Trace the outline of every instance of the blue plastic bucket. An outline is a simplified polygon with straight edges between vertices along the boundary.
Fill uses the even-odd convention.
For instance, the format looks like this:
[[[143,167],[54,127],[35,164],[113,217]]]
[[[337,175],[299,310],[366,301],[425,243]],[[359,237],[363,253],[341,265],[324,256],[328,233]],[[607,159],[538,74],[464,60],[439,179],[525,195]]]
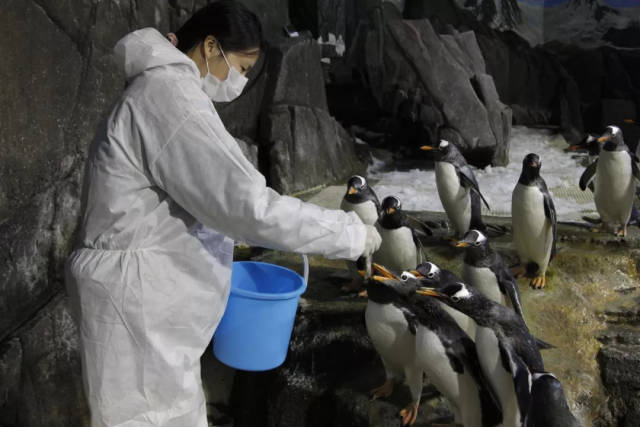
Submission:
[[[292,270],[269,263],[245,261],[233,263],[230,295],[225,312],[215,333],[213,343],[213,351],[218,360],[233,368],[250,371],[263,371],[279,367],[285,360],[292,331],[300,295],[306,290],[308,274],[308,258],[303,255],[304,263],[304,278]]]

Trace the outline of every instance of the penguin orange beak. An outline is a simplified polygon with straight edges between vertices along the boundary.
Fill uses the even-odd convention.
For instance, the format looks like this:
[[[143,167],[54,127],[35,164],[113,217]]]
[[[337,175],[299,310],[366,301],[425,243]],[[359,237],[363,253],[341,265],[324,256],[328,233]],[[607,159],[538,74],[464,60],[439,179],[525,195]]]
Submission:
[[[635,124],[635,121],[632,119],[624,119],[623,122],[629,124]]]
[[[372,269],[376,271],[380,275],[374,275],[374,277],[377,276],[383,277],[387,279],[397,279],[397,277],[383,266],[379,264],[375,263],[372,264]]]
[[[438,297],[442,297],[443,295],[433,288],[423,287],[422,287],[418,289],[417,288],[416,293],[420,295]]]
[[[349,187],[348,192],[349,195],[355,194],[356,193],[356,189],[353,187]]]
[[[601,143],[601,142],[605,142],[609,140],[611,137],[607,135],[608,136],[603,136],[598,138],[597,141]]]
[[[434,147],[432,146],[424,145],[426,146],[421,146],[420,149],[424,151],[430,151],[434,150]]]
[[[395,280],[393,279],[377,275],[373,275],[371,278],[376,281],[379,282],[384,282],[392,280]]]
[[[531,163],[532,168],[533,167],[537,167],[538,166],[538,162],[535,162],[535,161]]]
[[[416,270],[410,270],[409,272],[415,276],[417,277],[415,278],[423,278],[424,276]]]
[[[390,208],[386,210],[386,213],[390,215],[391,214],[392,214],[397,210],[394,208]]]
[[[470,246],[471,245],[467,242],[463,241],[459,241],[456,245],[456,247],[463,248]]]

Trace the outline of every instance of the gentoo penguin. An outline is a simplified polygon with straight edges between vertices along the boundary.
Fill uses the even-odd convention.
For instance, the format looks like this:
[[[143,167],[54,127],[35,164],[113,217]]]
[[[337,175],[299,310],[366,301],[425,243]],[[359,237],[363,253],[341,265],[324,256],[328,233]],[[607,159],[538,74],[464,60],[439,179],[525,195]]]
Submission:
[[[608,126],[605,132],[597,141],[604,143],[597,161],[586,168],[579,181],[580,188],[584,191],[591,180],[595,178],[594,200],[604,228],[612,231],[618,236],[627,236],[627,226],[631,213],[636,186],[635,179],[640,179],[640,170],[637,163],[639,159],[630,152],[623,139],[622,133],[617,126]]]
[[[398,272],[411,269],[422,262],[426,257],[421,243],[418,237],[418,230],[412,226],[407,215],[402,210],[400,199],[395,196],[387,196],[382,203],[380,216],[375,225],[383,239],[380,248],[372,256],[374,262],[383,265],[390,270]]]
[[[561,383],[553,374],[546,372],[532,373],[531,396],[524,425],[526,427],[581,427],[580,423],[570,411]]]
[[[474,344],[468,336],[436,301],[428,297],[415,295],[415,290],[421,286],[419,281],[406,272],[402,278],[374,275],[373,279],[397,294],[406,305],[408,317],[416,338],[415,353],[417,363],[432,384],[450,401],[456,423],[469,427],[493,426],[500,425],[502,418],[497,396],[482,372]]]
[[[378,218],[380,209],[380,202],[375,192],[368,184],[365,178],[358,175],[354,175],[348,180],[346,192],[341,202],[340,208],[347,212],[354,211],[360,218],[364,224],[374,225]],[[343,291],[356,291],[360,289],[362,285],[362,279],[358,274],[358,270],[366,270],[367,260],[360,258],[355,263],[347,260],[347,265],[352,276],[352,283],[342,288]]]
[[[451,270],[441,269],[437,265],[431,262],[424,262],[417,266],[416,270],[404,271],[401,276],[402,279],[412,277],[418,279],[423,286],[432,287],[438,287],[442,283],[446,283],[459,281],[459,279]],[[442,302],[438,302],[442,307],[456,322],[461,329],[473,340],[475,339],[476,327],[475,321],[465,314],[448,306]]]
[[[435,297],[473,318],[478,326],[475,341],[479,359],[483,372],[498,395],[503,413],[503,426],[521,426],[525,418],[530,396],[530,372],[544,372],[544,367],[536,339],[531,335],[522,317],[513,310],[489,299],[472,287],[460,282],[452,282],[438,288],[423,287],[417,290],[418,294]]]
[[[554,204],[545,182],[540,175],[541,161],[537,154],[531,153],[524,157],[522,170],[519,180],[512,193],[512,225],[513,239],[520,258],[522,267],[518,270],[517,275],[522,274],[525,270],[528,275],[533,277],[530,283],[531,287],[539,289],[544,287],[546,283],[546,269],[556,253],[557,220]]]
[[[456,246],[465,248],[465,253],[462,271],[462,277],[464,282],[474,287],[488,298],[496,302],[513,308],[522,317],[522,308],[518,286],[515,280],[500,254],[492,249],[485,234],[478,230],[470,230]]]
[[[480,192],[476,178],[465,159],[455,145],[445,140],[441,140],[438,147],[428,146],[422,146],[421,149],[434,152],[436,183],[439,197],[446,213],[456,232],[456,236],[460,238],[471,228],[485,230],[485,226],[481,217],[481,199],[489,210],[488,204]]]
[[[417,415],[423,382],[423,372],[416,362],[415,353],[415,331],[410,330],[406,307],[399,295],[388,287],[379,285],[377,281],[367,280],[365,284],[368,294],[368,300],[365,312],[365,322],[368,334],[377,352],[380,356],[385,370],[386,380],[384,384],[372,390],[373,399],[381,397],[387,397],[393,392],[393,381],[405,379],[413,399],[400,413],[403,419],[403,425],[414,423]],[[393,277],[389,271],[374,263],[373,268],[377,275],[383,274],[387,277]]]

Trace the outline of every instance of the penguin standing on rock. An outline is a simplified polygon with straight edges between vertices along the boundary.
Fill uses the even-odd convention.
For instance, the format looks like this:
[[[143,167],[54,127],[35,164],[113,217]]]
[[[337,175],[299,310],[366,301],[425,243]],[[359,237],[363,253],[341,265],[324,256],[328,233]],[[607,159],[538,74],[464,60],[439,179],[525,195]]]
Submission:
[[[399,278],[382,270],[382,275],[375,274],[372,279],[380,284],[371,286],[380,286],[397,294],[398,300],[404,302],[409,325],[416,337],[415,352],[417,366],[424,372],[431,383],[450,401],[454,414],[455,422],[468,427],[484,427],[500,425],[502,418],[498,399],[482,371],[474,343],[438,303],[431,298],[415,295],[415,290],[421,286],[421,282],[412,277],[411,273],[405,273]]]
[[[512,229],[514,242],[521,261],[521,266],[513,272],[516,277],[526,272],[528,276],[533,276],[529,286],[538,289],[543,288],[546,284],[546,271],[549,263],[553,258],[556,252],[557,224],[556,212],[552,198],[543,179],[540,175],[541,161],[537,154],[531,153],[524,157],[522,170],[519,180],[512,193]]]
[[[615,126],[608,126],[604,134],[597,141],[604,143],[597,161],[591,164],[583,173],[579,181],[580,188],[584,191],[591,181],[595,178],[594,200],[604,228],[614,232],[618,236],[623,237],[627,236],[627,225],[631,214],[636,186],[635,178],[640,180],[640,170],[638,166],[638,158],[630,152],[623,139],[621,130]]]
[[[373,280],[366,280],[365,284],[368,295],[368,300],[365,312],[365,322],[368,334],[383,363],[386,376],[385,382],[380,386],[370,391],[374,399],[390,396],[393,390],[394,380],[400,380],[404,378],[410,390],[412,400],[400,413],[403,420],[403,425],[412,424],[416,421],[423,382],[423,371],[416,362],[415,353],[415,330],[408,324],[406,307],[397,293]],[[377,264],[373,264],[373,269],[386,277],[393,277],[392,273]]]
[[[493,250],[489,244],[487,237],[480,230],[470,230],[456,246],[465,248],[465,253],[462,272],[462,277],[465,282],[478,290],[488,298],[498,303],[513,308],[515,312],[522,316],[522,308],[518,286],[515,280],[500,254]]]
[[[421,295],[435,297],[452,307],[463,312],[473,318],[478,326],[476,336],[476,346],[481,368],[498,395],[503,413],[503,426],[515,427],[523,425],[530,399],[530,372],[544,372],[543,360],[539,351],[539,341],[531,335],[523,319],[511,309],[489,299],[472,287],[461,282],[443,283],[439,288],[427,287],[420,288],[416,292]]]
[[[380,210],[380,202],[375,192],[368,184],[365,178],[358,175],[353,175],[348,181],[347,186],[347,190],[341,202],[340,208],[347,212],[353,211],[358,215],[364,224],[374,225],[378,218]],[[348,267],[353,279],[350,284],[341,289],[346,292],[355,291],[360,289],[362,285],[362,278],[357,274],[358,270],[366,270],[367,259],[361,257],[355,262],[347,261]]]
[[[419,233],[418,229],[413,227],[408,216],[402,210],[401,202],[399,198],[395,196],[388,196],[383,200],[381,208],[381,213],[379,218],[375,225],[382,238],[382,242],[380,248],[372,256],[374,262],[378,264],[383,265],[390,270],[398,272],[411,269],[422,262],[427,259],[422,244],[419,239]],[[428,235],[431,231],[425,226],[424,230]]]
[[[452,143],[442,139],[437,147],[429,146],[421,146],[422,150],[434,152],[436,183],[439,196],[448,218],[455,228],[456,235],[459,239],[471,228],[482,230],[486,229],[481,217],[481,201],[490,210],[489,206],[481,193],[475,175],[458,149]]]

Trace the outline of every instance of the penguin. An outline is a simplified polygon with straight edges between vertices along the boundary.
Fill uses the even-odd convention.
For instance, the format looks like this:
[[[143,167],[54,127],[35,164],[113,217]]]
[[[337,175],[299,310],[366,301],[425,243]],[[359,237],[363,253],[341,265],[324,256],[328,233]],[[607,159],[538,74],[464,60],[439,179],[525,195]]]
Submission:
[[[481,200],[490,211],[489,205],[481,193],[475,175],[456,146],[445,140],[441,140],[438,147],[428,146],[422,146],[421,149],[427,151],[434,151],[436,183],[438,194],[447,216],[454,227],[456,235],[460,239],[470,228],[486,230],[481,215]]]
[[[441,269],[437,265],[431,262],[424,262],[417,266],[415,270],[405,271],[401,274],[401,278],[408,278],[412,277],[417,279],[421,282],[423,286],[432,286],[437,287],[442,283],[456,281],[460,280],[451,270]],[[456,322],[461,329],[473,340],[475,340],[476,329],[476,325],[474,320],[460,311],[456,310],[441,302],[438,302],[442,307]]]
[[[524,425],[526,427],[581,427],[581,424],[570,411],[562,385],[555,375],[547,372],[532,373],[531,395]]]
[[[452,307],[472,317],[478,326],[475,341],[479,359],[483,372],[498,395],[503,413],[503,426],[521,426],[527,414],[530,397],[531,372],[544,372],[544,366],[536,338],[531,335],[522,317],[513,310],[491,300],[474,288],[462,282],[442,283],[439,288],[429,287],[418,288],[416,294],[435,297]]]
[[[477,289],[488,298],[498,303],[513,308],[516,313],[523,316],[519,290],[515,280],[500,254],[492,249],[485,234],[478,230],[470,230],[456,246],[465,248],[465,254],[463,262],[462,275],[463,281]]]
[[[613,231],[618,237],[627,237],[627,227],[631,214],[636,186],[635,179],[640,180],[640,169],[638,165],[638,158],[630,152],[623,139],[621,130],[615,126],[608,126],[604,134],[597,140],[603,144],[598,160],[587,167],[580,178],[579,185],[583,192],[589,184],[591,180],[595,179],[594,201],[603,224],[603,228]]]
[[[424,249],[419,239],[419,230],[412,225],[408,216],[403,212],[400,199],[395,196],[388,196],[382,202],[381,213],[375,225],[382,238],[381,246],[372,256],[373,262],[384,266],[393,271],[398,272],[411,269],[425,260],[426,256]],[[428,235],[431,231],[424,225],[423,231]]]
[[[437,302],[430,298],[416,295],[414,291],[421,286],[420,282],[409,273],[405,272],[402,277],[373,275],[372,279],[398,295],[405,305],[409,322],[415,334],[415,355],[417,364],[426,375],[430,382],[450,401],[456,423],[469,427],[480,427],[501,425],[502,417],[497,396],[482,371],[474,343],[469,337]]]
[[[524,157],[522,170],[519,180],[512,193],[512,225],[513,239],[523,267],[516,270],[516,277],[522,274],[526,269],[526,274],[533,277],[530,283],[531,288],[542,289],[546,284],[546,271],[549,263],[553,258],[556,252],[557,228],[557,219],[554,204],[545,182],[540,175],[541,161],[537,154],[531,153]]]
[[[364,177],[357,175],[352,175],[348,181],[346,191],[341,202],[340,208],[347,212],[353,211],[358,215],[364,224],[374,225],[379,216],[380,208],[380,203],[378,197],[373,189],[368,184]],[[362,278],[357,274],[358,270],[366,270],[367,260],[362,257],[355,262],[347,261],[347,265],[353,279],[351,283],[342,288],[342,292],[347,292],[358,291],[362,286]]]
[[[398,294],[387,287],[378,285],[376,281],[368,280],[364,282],[368,295],[368,300],[365,312],[365,323],[368,334],[383,363],[386,379],[382,385],[370,391],[374,399],[390,396],[393,390],[394,380],[400,380],[404,378],[409,387],[412,401],[400,411],[403,425],[413,424],[417,417],[423,382],[423,371],[417,363],[415,356],[415,332],[407,319],[407,310]],[[372,269],[385,277],[394,277],[389,271],[374,263]]]

